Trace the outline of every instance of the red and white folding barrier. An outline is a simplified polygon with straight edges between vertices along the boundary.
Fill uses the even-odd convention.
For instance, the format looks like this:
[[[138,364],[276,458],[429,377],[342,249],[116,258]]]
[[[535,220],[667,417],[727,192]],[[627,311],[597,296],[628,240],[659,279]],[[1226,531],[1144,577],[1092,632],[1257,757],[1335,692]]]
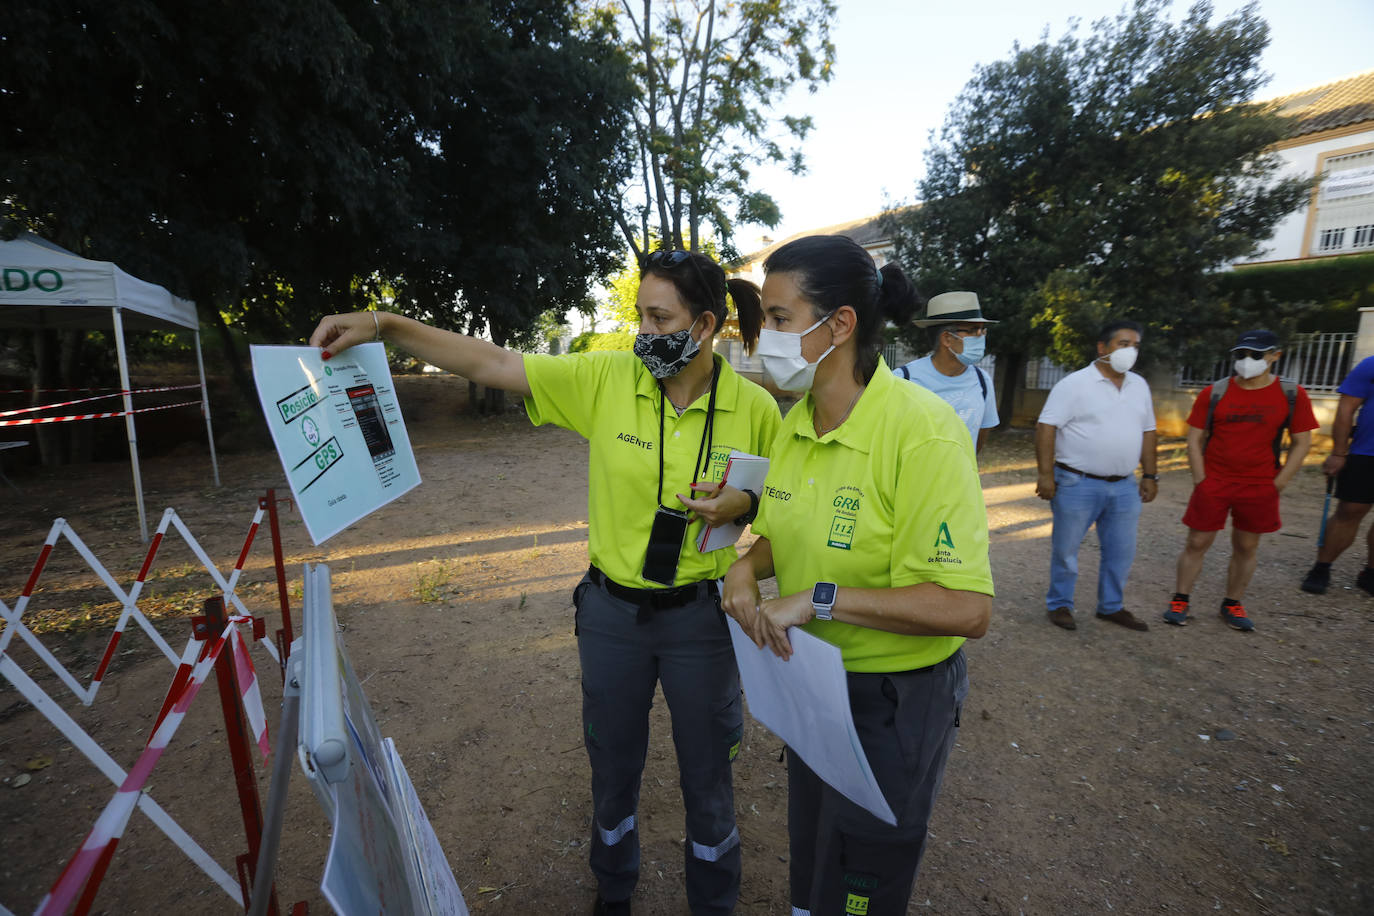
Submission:
[[[196,664],[189,678],[169,693],[170,711],[161,720],[140,757],[120,782],[118,789],[79,848],[35,912],[42,914],[62,914],[71,906],[101,859],[109,857],[122,836],[130,816],[143,797],[143,790],[153,769],[159,761],[216,661],[227,644],[232,652],[240,683],[241,696],[259,747],[265,760],[269,751],[264,713],[252,663],[236,625],[245,622],[251,623],[251,618],[235,616]],[[229,879],[228,893],[238,899],[238,887]],[[174,838],[184,852],[192,852]]]
[[[0,601],[0,616],[6,625],[0,633],[0,652],[6,651],[13,634],[17,634],[85,705],[91,705],[114,650],[129,619],[134,617],[158,648],[174,665],[177,661],[177,655],[137,607],[137,597],[143,586],[151,560],[161,542],[161,530],[150,546],[149,554],[139,578],[129,592],[125,592],[65,520],[59,517],[54,522],[20,596],[12,609]],[[36,585],[60,537],[65,537],[105,586],[122,605],[122,611],[91,685],[85,688],[41,642],[22,621]]]
[[[229,578],[223,576],[179,516],[170,507],[165,511],[137,576],[127,592],[118,583],[65,519],[56,518],[21,594],[12,608],[0,600],[0,616],[5,626],[0,632],[0,652],[5,651],[14,635],[18,635],[85,705],[91,705],[101,685],[129,620],[134,619],[173,666],[179,662],[176,654],[138,607],[138,601],[165,535],[170,527],[175,527],[220,591],[227,604],[231,604],[241,616],[251,616],[235,592],[244,565],[266,510],[260,502]],[[54,548],[61,537],[66,539],[122,606],[121,614],[109,639],[89,685],[84,687],[21,621],[36,586]],[[272,640],[260,640],[261,644],[272,658],[280,664],[278,651]]]
[[[24,698],[48,719],[74,747],[80,751],[116,786],[122,785],[129,776],[111,756],[29,677],[9,655],[0,652],[0,673],[12,683]],[[136,805],[181,851],[236,902],[240,899],[239,887],[234,877],[201,848],[151,796],[144,794],[137,799]]]
[[[148,776],[161,757],[211,668],[220,661],[222,691],[233,682],[238,695],[225,703],[226,727],[231,705],[241,710],[251,741],[265,760],[271,750],[260,685],[247,643],[236,624],[254,623],[255,635],[263,633],[262,620],[253,618],[235,592],[264,514],[270,514],[277,583],[283,621],[288,639],[291,627],[276,517],[276,497],[271,489],[259,502],[240,552],[226,579],[172,508],[166,510],[133,584],[125,592],[66,521],[57,518],[13,608],[0,601],[0,675],[5,678],[119,789],[41,906],[40,912],[63,912],[81,893],[76,912],[87,912],[134,807],[143,811],[180,850],[240,906],[248,897],[242,872],[237,879],[217,864],[145,791]],[[147,745],[128,773],[18,665],[10,653],[12,639],[17,634],[86,706],[92,704],[129,618],[135,619],[176,668]],[[89,686],[83,687],[21,620],[58,542],[65,537],[123,608]],[[166,533],[175,527],[210,576],[231,611],[222,634],[210,633],[197,617],[196,634],[178,657],[138,607],[138,601]],[[233,736],[240,734],[236,726],[229,737],[237,774],[242,763],[251,767],[248,748]],[[280,666],[278,649],[272,640],[257,638]],[[255,793],[249,800],[239,785],[240,807],[257,804]],[[0,905],[0,916],[12,915]]]

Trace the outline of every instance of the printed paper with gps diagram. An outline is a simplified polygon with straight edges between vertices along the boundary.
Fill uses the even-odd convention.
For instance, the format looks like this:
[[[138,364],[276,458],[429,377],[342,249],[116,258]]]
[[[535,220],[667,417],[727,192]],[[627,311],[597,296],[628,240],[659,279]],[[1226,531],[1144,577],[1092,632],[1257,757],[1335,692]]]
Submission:
[[[264,413],[289,484],[313,542],[317,545],[417,485],[420,479],[381,342],[354,347],[326,362],[314,347],[252,346],[251,351],[254,377]]]

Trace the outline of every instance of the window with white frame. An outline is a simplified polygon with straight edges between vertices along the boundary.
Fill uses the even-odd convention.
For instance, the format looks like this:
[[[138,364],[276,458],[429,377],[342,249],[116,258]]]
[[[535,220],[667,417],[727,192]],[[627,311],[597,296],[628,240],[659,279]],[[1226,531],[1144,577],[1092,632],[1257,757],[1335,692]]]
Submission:
[[[1324,162],[1316,214],[1315,253],[1334,253],[1374,248],[1374,149],[1330,157]]]
[[[1318,250],[1323,252],[1340,250],[1344,245],[1345,228],[1338,228],[1336,229],[1326,229],[1322,230],[1319,240]]]

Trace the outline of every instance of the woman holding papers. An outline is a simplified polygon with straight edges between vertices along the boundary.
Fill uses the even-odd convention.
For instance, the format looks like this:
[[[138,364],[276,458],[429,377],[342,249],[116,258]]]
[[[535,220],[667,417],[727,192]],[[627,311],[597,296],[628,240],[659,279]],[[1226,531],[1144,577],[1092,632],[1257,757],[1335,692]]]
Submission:
[[[781,422],[776,400],[713,354],[713,340],[727,316],[727,293],[734,302],[746,348],[752,351],[762,320],[758,288],[745,280],[727,280],[721,266],[698,252],[656,251],[643,263],[637,303],[640,324],[633,352],[597,352],[558,356],[521,354],[389,313],[359,313],[325,318],[310,339],[327,357],[357,343],[381,338],[430,363],[484,385],[519,393],[534,424],[554,423],[589,439],[589,571],[573,594],[582,667],[584,741],[591,763],[594,812],[590,862],[599,884],[595,913],[627,913],[640,868],[637,804],[648,739],[648,715],[656,683],[661,683],[671,714],[686,814],[685,868],[688,900],[694,914],[730,913],[738,897],[741,860],[730,773],[742,734],[741,694],[729,635],[715,583],[737,555],[733,549],[701,554],[696,547],[702,526],[752,520],[759,495],[719,484],[732,450],[764,456]]]
[[[919,296],[897,264],[876,269],[867,251],[843,236],[816,236],[787,243],[765,260],[764,326],[757,350],[766,372],[780,387],[808,393],[789,413],[771,451],[771,464],[754,530],[762,536],[726,575],[723,605],[755,642],[785,659],[791,655],[788,628],[797,626],[841,648],[853,718],[862,747],[898,823],[890,826],[823,783],[789,748],[790,894],[794,914],[905,914],[924,845],[931,810],[955,736],[968,679],[961,644],[986,632],[992,597],[986,516],[970,437],[953,410],[935,394],[897,380],[879,358],[884,322],[908,320]],[[776,575],[780,598],[761,600],[758,580]]]

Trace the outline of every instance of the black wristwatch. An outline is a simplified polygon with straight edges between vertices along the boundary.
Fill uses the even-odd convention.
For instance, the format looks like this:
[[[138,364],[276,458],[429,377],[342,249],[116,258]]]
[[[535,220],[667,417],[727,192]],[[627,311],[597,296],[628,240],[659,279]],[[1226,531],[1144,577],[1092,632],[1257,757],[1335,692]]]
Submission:
[[[1148,473],[1141,473],[1141,479],[1146,479],[1158,482],[1160,478],[1159,474],[1155,473],[1152,474]]]
[[[755,491],[746,489],[741,491],[748,495],[750,502],[750,506],[747,512],[743,515],[735,519],[735,524],[742,526],[750,524],[757,516],[759,505],[759,495]]]

